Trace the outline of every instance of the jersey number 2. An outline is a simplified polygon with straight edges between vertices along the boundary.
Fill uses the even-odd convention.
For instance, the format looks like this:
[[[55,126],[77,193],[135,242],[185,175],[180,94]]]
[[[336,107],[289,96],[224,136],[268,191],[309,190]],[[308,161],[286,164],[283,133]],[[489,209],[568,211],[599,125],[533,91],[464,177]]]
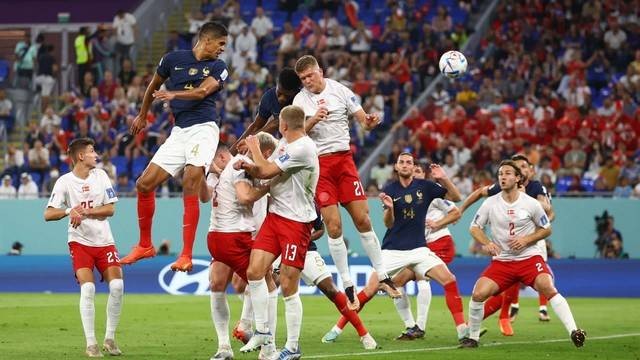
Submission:
[[[515,224],[511,222],[509,224],[509,235],[511,236],[515,236],[515,230],[514,232]]]
[[[285,259],[289,261],[294,261],[296,257],[297,249],[297,245],[291,244],[286,244],[285,253]]]
[[[539,262],[535,264],[536,266],[537,271],[539,272],[543,272],[543,268],[542,263],[539,263]]]

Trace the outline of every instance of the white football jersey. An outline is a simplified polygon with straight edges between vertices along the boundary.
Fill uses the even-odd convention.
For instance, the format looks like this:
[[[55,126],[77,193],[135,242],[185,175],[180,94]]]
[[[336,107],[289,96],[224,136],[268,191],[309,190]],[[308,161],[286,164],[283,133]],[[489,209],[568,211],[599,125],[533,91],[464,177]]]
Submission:
[[[253,215],[254,224],[255,230],[252,236],[254,239],[258,231],[261,227],[267,215],[268,201],[269,196],[266,195],[254,202],[252,211]],[[253,185],[258,185],[255,181]]]
[[[303,88],[295,97],[292,104],[301,107],[304,111],[307,118],[315,115],[319,108],[324,107],[328,109],[328,115],[326,119],[319,122],[312,128],[308,134],[317,146],[319,154],[325,154],[329,153],[349,150],[350,138],[348,116],[356,112],[362,108],[356,96],[350,89],[338,82],[331,79],[325,78],[326,85],[324,90],[318,94],[313,93]]]
[[[209,232],[213,231],[214,215],[214,213],[213,208],[216,207],[217,194],[216,192],[219,181],[218,175],[214,173],[209,173],[207,176],[206,183],[207,181],[207,186],[212,188],[213,189],[211,201],[212,210],[210,215]]]
[[[508,242],[511,238],[522,237],[534,233],[537,227],[548,228],[551,226],[550,222],[544,210],[539,202],[535,199],[519,191],[518,199],[511,204],[506,202],[501,194],[487,198],[481,206],[473,219],[471,226],[476,226],[483,229],[485,225],[490,224],[492,235],[492,241],[500,247],[501,251],[499,255],[492,258],[504,261],[524,260],[536,255],[543,255],[537,243],[529,246],[523,250],[518,252],[510,249]]]
[[[213,202],[213,206],[210,230],[215,231],[228,233],[233,232],[251,232],[255,231],[255,225],[251,206],[242,205],[239,203],[235,187],[238,182],[244,182],[252,186],[252,181],[248,179],[245,170],[236,170],[232,165],[241,160],[248,162],[252,161],[244,155],[235,155],[228,163],[221,173],[215,190],[216,196]]]
[[[282,138],[279,143],[277,149],[270,158],[283,172],[271,180],[270,189],[271,197],[269,211],[285,218],[296,221],[306,223],[313,221],[317,217],[314,199],[319,176],[319,165],[317,149],[315,144],[308,136],[304,136],[289,144]]]
[[[456,208],[456,205],[451,201],[440,198],[435,198],[431,203],[427,211],[426,219],[437,221],[443,218],[451,211]],[[425,235],[427,243],[433,242],[443,237],[451,234],[447,226],[444,227],[436,231],[432,231],[427,227],[425,225]]]
[[[65,208],[71,208],[81,205],[86,208],[92,208],[109,204],[114,203],[118,201],[116,193],[112,186],[109,178],[104,170],[95,168],[89,171],[89,176],[85,179],[77,178],[72,171],[60,177],[55,184],[47,206],[60,209]],[[69,221],[68,232],[68,242],[76,242],[87,246],[98,247],[114,245],[114,240],[108,220],[90,219],[83,219],[78,228],[73,228]]]

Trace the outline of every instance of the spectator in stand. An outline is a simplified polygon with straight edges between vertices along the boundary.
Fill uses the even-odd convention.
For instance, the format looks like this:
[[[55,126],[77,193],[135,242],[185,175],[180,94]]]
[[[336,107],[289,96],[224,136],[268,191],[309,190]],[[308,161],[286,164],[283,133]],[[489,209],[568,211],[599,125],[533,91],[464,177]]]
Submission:
[[[113,186],[115,186],[118,177],[117,176],[117,169],[113,163],[111,161],[110,153],[106,152],[102,154],[102,161],[96,165],[97,168],[102,169],[105,171],[109,178]]]
[[[359,53],[368,53],[371,49],[371,43],[373,39],[372,33],[365,25],[363,21],[359,21],[356,29],[350,33],[349,38],[350,47],[352,52]],[[320,26],[319,28],[320,32],[321,30]]]
[[[387,158],[384,154],[380,155],[379,154],[377,166],[373,167],[370,172],[370,179],[371,183],[375,183],[379,189],[383,188],[391,176],[395,168],[387,162]]]
[[[119,74],[123,60],[132,58],[131,54],[132,48],[135,42],[136,34],[136,19],[134,15],[121,9],[116,12],[112,25],[116,34],[116,41],[114,50],[115,56],[115,64],[114,73]]]
[[[25,142],[27,146],[27,150],[33,148],[36,141],[38,140],[42,143],[43,143],[45,142],[45,138],[43,133],[41,132],[37,122],[32,120],[29,124],[29,131],[26,136],[25,141]]]
[[[248,26],[244,24],[236,38],[234,42],[234,49],[235,53],[240,53],[244,54],[245,60],[250,60],[254,62],[257,60],[258,53],[257,40],[254,34],[250,30]]]
[[[52,106],[47,106],[41,119],[40,124],[40,129],[47,137],[53,135],[54,125],[61,125],[61,118],[55,112]]]
[[[54,76],[54,75],[59,70],[55,59],[52,53],[53,49],[53,45],[47,45],[42,45],[42,50],[37,57],[38,67],[37,75],[35,79],[35,84],[40,87],[41,101],[41,111],[44,111],[47,107],[56,82]]]
[[[273,40],[273,34],[272,36],[273,27],[273,23],[269,17],[265,16],[263,8],[259,6],[260,7],[256,7],[256,14],[251,23],[251,29],[255,35],[257,39],[259,59],[263,59],[264,46],[269,42]]]
[[[85,26],[80,28],[78,33],[74,40],[74,45],[77,70],[77,77],[79,81],[79,87],[82,93],[86,87],[85,81],[87,80],[86,73],[91,73],[90,69],[91,61],[91,53],[89,45],[89,28]]]
[[[288,63],[288,60],[296,56],[296,53],[299,47],[299,41],[297,38],[291,23],[287,21],[284,25],[284,31],[278,40],[279,46],[277,54],[277,68],[282,68],[284,64]]]
[[[460,166],[456,163],[454,157],[452,153],[447,151],[445,155],[444,156],[444,162],[442,166],[442,168],[447,175],[447,177],[452,179],[457,175],[460,170]]]
[[[330,29],[332,29],[339,25],[339,23],[335,17],[333,16],[331,11],[327,10],[325,10],[321,19],[318,20],[318,24],[324,34],[329,34]]]
[[[104,79],[102,80],[98,86],[99,94],[102,98],[108,101],[112,100],[114,96],[114,92],[118,86],[117,82],[114,79],[112,71],[105,71],[104,75]]]
[[[30,172],[36,172],[40,174],[42,180],[46,172],[48,172],[50,164],[49,154],[49,150],[44,146],[42,140],[35,140],[33,148],[29,150],[28,157],[29,166]]]
[[[631,183],[628,178],[624,177],[620,177],[616,186],[613,192],[613,197],[616,198],[629,198],[632,196],[633,190]]]
[[[43,193],[44,193],[48,195],[52,193],[56,180],[60,177],[60,173],[58,169],[56,168],[52,168],[49,173],[49,177],[43,182],[43,187],[42,185]]]
[[[8,175],[8,174],[3,176],[2,181],[2,186],[0,186],[0,200],[15,199],[16,199],[17,195],[17,191],[15,187],[12,185],[12,179],[11,175]]]
[[[390,73],[386,72],[382,72],[382,77],[377,85],[377,89],[379,93],[383,96],[386,106],[389,106],[392,110],[392,116],[395,120],[398,114],[399,99],[400,95],[400,90],[397,82],[391,77]]]
[[[612,157],[607,157],[604,165],[601,169],[599,175],[603,182],[604,188],[607,191],[613,191],[617,184],[620,172],[620,168],[616,165]]]
[[[320,57],[322,53],[327,49],[327,37],[324,33],[321,28],[318,24],[314,24],[313,28],[313,32],[305,39],[304,43],[304,47],[307,52],[314,53],[316,57]]]
[[[12,101],[8,98],[7,98],[5,89],[0,89],[0,123],[3,123],[7,131],[11,132],[13,128],[15,122],[15,118],[12,111],[13,107]]]
[[[137,74],[133,68],[133,64],[131,59],[124,59],[122,63],[122,67],[118,75],[118,81],[121,86],[126,86],[130,85],[134,78]]]
[[[8,143],[7,151],[4,156],[4,160],[5,168],[3,174],[8,174],[12,176],[17,176],[23,169],[25,159],[24,157],[24,153],[21,149],[17,148],[12,143]]]
[[[37,199],[39,194],[38,185],[34,182],[29,174],[25,172],[23,172],[20,179],[21,183],[18,190],[18,199]]]
[[[234,40],[234,44],[235,44],[235,40],[237,36],[241,33],[243,28],[248,27],[248,25],[242,18],[239,10],[239,8],[237,12],[236,10],[233,16],[227,27],[228,31],[228,32]]]
[[[564,158],[564,164],[563,168],[558,171],[558,176],[575,175],[582,176],[586,166],[587,156],[583,149],[579,140],[575,138],[571,140],[571,149],[565,153]]]
[[[104,72],[107,70],[114,71],[114,66],[113,62],[114,52],[113,45],[109,38],[110,31],[105,25],[99,25],[95,33],[90,40],[91,55],[93,56],[92,61],[92,67],[98,82],[102,81],[104,77]]]
[[[117,182],[115,189],[119,196],[127,197],[128,196],[133,196],[135,192],[135,186],[133,182],[129,178],[128,174],[124,173],[118,175]]]
[[[30,89],[35,63],[37,61],[38,43],[32,45],[30,34],[25,34],[24,40],[17,43],[14,52],[16,60],[15,61],[14,66],[16,73],[16,80],[15,87],[24,88]],[[41,43],[43,39],[42,34],[38,35],[39,43]]]
[[[452,29],[453,24],[451,17],[448,13],[446,8],[443,6],[439,6],[437,10],[437,14],[432,20],[431,27],[434,32],[438,35],[442,37],[446,36]]]

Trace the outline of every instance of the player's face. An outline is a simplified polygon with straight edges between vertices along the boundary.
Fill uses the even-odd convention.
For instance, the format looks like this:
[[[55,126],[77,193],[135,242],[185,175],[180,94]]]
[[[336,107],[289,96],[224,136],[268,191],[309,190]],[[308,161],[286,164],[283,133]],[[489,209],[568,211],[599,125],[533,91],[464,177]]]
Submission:
[[[323,71],[318,67],[310,67],[297,74],[302,82],[303,86],[308,90],[314,93],[319,93],[322,91]]]
[[[209,58],[216,59],[224,52],[227,41],[227,36],[221,36],[223,37],[213,38],[205,37],[205,43],[204,47],[206,54]]]
[[[215,165],[220,169],[224,169],[229,161],[231,157],[230,153],[226,151],[222,151],[215,155],[214,160]]]
[[[88,145],[78,156],[79,160],[84,163],[87,167],[92,168],[94,168],[96,165],[99,157],[94,148],[92,145]]]
[[[298,92],[297,90],[293,91],[284,89],[278,85],[276,88],[276,94],[278,102],[281,106],[286,106],[292,103],[292,101],[295,96]]]
[[[516,164],[519,168],[526,179],[529,180],[534,176],[532,168],[531,170],[531,165],[529,165],[526,161],[522,160],[518,160],[517,159]]]
[[[414,164],[413,157],[408,155],[399,156],[395,165],[395,168],[398,173],[399,177],[405,178],[409,178],[413,176],[414,170]]]
[[[425,179],[426,175],[423,169],[420,165],[415,165],[414,168],[413,173],[413,177],[417,179]]]
[[[513,167],[507,165],[503,165],[503,166],[499,168],[498,174],[498,178],[500,185],[501,189],[508,191],[513,189],[517,187],[517,184],[520,178]]]

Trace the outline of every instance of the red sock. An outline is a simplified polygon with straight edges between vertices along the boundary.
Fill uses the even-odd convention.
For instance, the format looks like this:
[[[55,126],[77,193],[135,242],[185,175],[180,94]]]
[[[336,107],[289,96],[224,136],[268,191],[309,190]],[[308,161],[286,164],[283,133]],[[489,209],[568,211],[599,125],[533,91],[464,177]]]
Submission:
[[[542,306],[547,306],[548,300],[545,296],[540,293],[539,294],[539,305]]]
[[[139,228],[140,236],[138,246],[147,248],[152,246],[151,233],[152,223],[155,210],[155,191],[146,193],[140,192],[137,193],[137,207]]]
[[[446,303],[451,313],[453,318],[456,325],[464,324],[465,322],[463,310],[463,306],[462,302],[457,285],[457,281],[454,281],[449,283],[444,286]]]
[[[361,320],[356,312],[348,309],[347,304],[348,299],[344,293],[340,292],[334,297],[333,301],[336,306],[336,308],[340,311],[342,315],[341,319],[344,318],[353,325],[357,332],[359,336],[363,336],[367,334],[367,330],[363,325]]]
[[[503,300],[502,293],[497,295],[492,296],[485,302],[484,307],[484,319],[488,318],[490,316],[496,312],[501,308]]]
[[[511,304],[518,298],[519,288],[519,284],[517,283],[512,286],[506,289],[503,293],[503,297],[500,315],[499,318],[501,319],[505,319],[510,317],[510,312]]]
[[[363,290],[358,293],[357,296],[360,303],[360,307],[357,311],[358,314],[362,310],[365,305],[372,297],[368,296]],[[338,320],[336,324],[337,327],[341,329],[345,329],[344,328],[348,322],[348,321],[347,317],[341,316]]]
[[[183,226],[183,249],[181,255],[182,256],[192,257],[194,243],[199,217],[199,200],[197,195],[189,195],[184,197],[183,201],[184,203]]]

